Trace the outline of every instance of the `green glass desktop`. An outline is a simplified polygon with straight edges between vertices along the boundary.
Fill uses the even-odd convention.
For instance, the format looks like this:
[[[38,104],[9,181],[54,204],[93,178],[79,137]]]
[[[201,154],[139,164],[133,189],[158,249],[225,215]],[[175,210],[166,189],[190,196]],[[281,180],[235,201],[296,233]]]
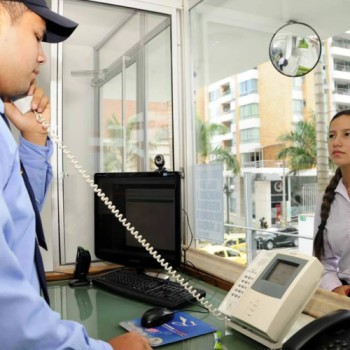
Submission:
[[[90,336],[97,339],[107,340],[115,336],[126,332],[123,328],[119,326],[119,322],[139,317],[148,309],[154,306],[117,295],[93,286],[86,286],[75,288],[69,287],[68,281],[49,282],[49,292],[52,309],[60,313],[63,319],[76,321],[83,324],[86,328]],[[222,332],[222,349],[261,350],[266,348],[247,337],[231,329],[225,329],[225,323],[209,313],[199,313],[195,311],[206,311],[197,303],[185,308],[186,312],[203,321],[212,325]],[[159,347],[159,349],[174,350],[186,350],[195,349],[208,350],[214,349],[214,333]],[[206,299],[216,307],[220,305],[227,292],[211,285],[195,279],[191,279],[191,283],[196,287],[205,289],[207,293]]]

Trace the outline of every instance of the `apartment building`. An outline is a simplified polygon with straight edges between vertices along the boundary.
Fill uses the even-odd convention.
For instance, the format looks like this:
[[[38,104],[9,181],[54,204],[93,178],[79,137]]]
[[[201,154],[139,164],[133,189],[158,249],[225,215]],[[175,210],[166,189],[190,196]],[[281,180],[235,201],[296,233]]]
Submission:
[[[225,124],[227,133],[213,136],[212,141],[212,147],[224,147],[237,157],[241,166],[241,176],[233,178],[228,172],[226,182],[235,191],[226,191],[225,195],[231,197],[227,201],[230,213],[230,222],[242,223],[245,219],[240,215],[245,211],[244,192],[244,173],[249,172],[254,174],[254,182],[267,181],[264,197],[274,182],[283,179],[289,171],[286,164],[277,159],[277,154],[284,146],[277,138],[283,133],[290,132],[298,121],[308,118],[315,112],[315,73],[312,72],[304,76],[291,79],[278,73],[270,62],[266,62],[248,71],[227,77],[208,86],[207,96],[202,101],[208,105],[208,113],[201,113],[209,123]],[[328,39],[325,43],[322,57],[325,109],[329,119],[338,111],[344,109],[350,109],[350,30],[341,35]],[[312,196],[315,191],[314,185],[316,180],[313,170],[298,179],[291,176],[286,180],[286,185],[285,203],[288,220],[293,216],[293,200],[292,196],[293,186],[298,187],[302,183],[306,189],[302,195],[303,188],[298,190],[298,196],[303,195],[310,208],[313,204]],[[263,214],[269,218],[272,225],[277,221],[272,217],[280,214],[279,209],[275,209],[270,201],[271,215],[266,214],[266,197],[264,201],[256,200],[253,204],[253,214],[257,220]],[[261,196],[261,187],[255,198]],[[201,110],[206,110],[202,105]]]
[[[330,114],[334,114],[337,111],[350,108],[350,30],[341,35],[328,39],[325,45],[327,68],[327,80],[326,82],[328,103],[330,107]]]

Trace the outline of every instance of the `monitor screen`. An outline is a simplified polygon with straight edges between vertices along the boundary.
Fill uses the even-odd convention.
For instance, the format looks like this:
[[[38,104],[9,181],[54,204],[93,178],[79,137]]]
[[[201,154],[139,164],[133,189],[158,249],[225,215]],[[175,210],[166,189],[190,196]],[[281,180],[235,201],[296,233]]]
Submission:
[[[180,174],[176,172],[165,172],[161,174],[157,172],[129,172],[125,173],[97,173],[94,178],[95,182],[112,202],[123,216],[146,240],[171,266],[179,267],[181,259],[181,189]],[[100,259],[119,264],[140,269],[155,268],[161,268],[160,264],[156,261],[126,229],[99,198],[95,195],[94,217],[95,221],[95,255]]]

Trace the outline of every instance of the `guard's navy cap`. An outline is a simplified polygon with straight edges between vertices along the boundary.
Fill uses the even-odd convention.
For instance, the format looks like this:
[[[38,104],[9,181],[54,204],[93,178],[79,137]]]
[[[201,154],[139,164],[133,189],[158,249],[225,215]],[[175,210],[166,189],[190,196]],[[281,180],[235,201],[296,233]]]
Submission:
[[[63,41],[71,35],[78,25],[79,24],[65,17],[58,14],[50,9],[47,4],[45,0],[22,0],[23,4],[46,21],[46,33],[43,39],[44,42],[53,43],[58,43]]]

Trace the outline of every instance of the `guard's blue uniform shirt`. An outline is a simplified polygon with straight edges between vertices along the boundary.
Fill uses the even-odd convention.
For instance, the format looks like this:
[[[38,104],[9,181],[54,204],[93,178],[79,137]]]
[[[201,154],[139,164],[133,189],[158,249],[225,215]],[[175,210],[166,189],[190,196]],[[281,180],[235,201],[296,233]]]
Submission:
[[[51,310],[44,300],[40,295],[40,288],[34,260],[34,245],[36,237],[34,213],[31,202],[21,175],[19,159],[21,159],[30,180],[36,199],[39,208],[42,208],[43,203],[52,175],[51,167],[49,161],[53,147],[50,140],[45,146],[34,145],[20,137],[18,147],[4,120],[0,117],[0,311],[0,349],[23,350],[61,350],[65,349],[86,350],[112,350],[111,346],[105,342],[90,338],[82,324],[70,321],[62,320],[59,314]],[[4,112],[4,104],[0,99],[0,113]]]

